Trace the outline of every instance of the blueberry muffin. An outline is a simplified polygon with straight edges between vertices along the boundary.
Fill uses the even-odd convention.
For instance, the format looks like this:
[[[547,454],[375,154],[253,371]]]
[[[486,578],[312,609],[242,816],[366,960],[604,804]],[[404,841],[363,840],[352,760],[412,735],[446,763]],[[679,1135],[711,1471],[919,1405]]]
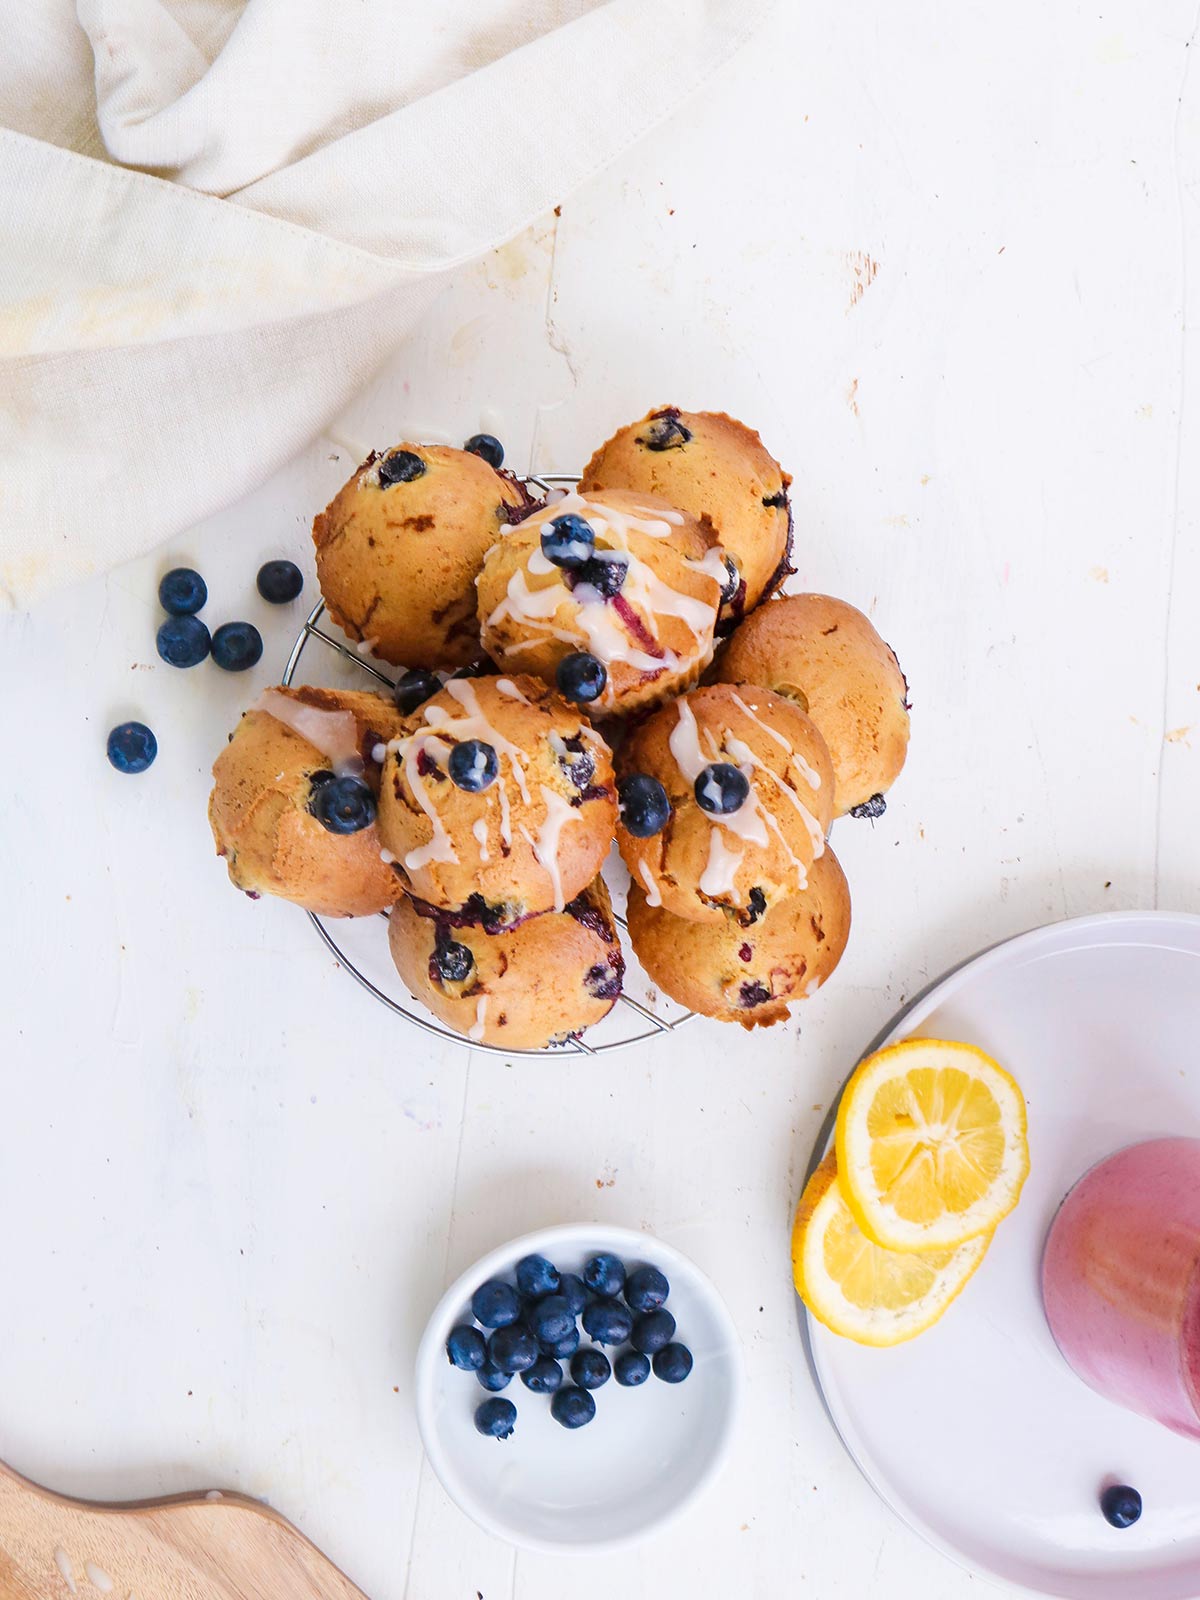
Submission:
[[[792,525],[788,488],[792,480],[765,448],[757,432],[723,413],[684,412],[670,406],[620,430],[587,462],[579,488],[583,494],[614,486],[659,495],[709,527],[733,564],[726,588],[720,632],[725,632],[781,584],[790,572]]]
[[[386,861],[375,820],[381,767],[372,757],[402,731],[403,719],[389,701],[373,693],[298,687],[268,689],[243,717],[213,766],[214,787],[209,801],[209,818],[219,857],[224,857],[231,882],[255,898],[267,892],[326,916],[370,915],[387,908],[403,887]]]
[[[480,651],[473,582],[501,527],[527,510],[532,503],[520,483],[474,454],[446,446],[402,444],[380,456],[372,454],[313,523],[318,581],[331,617],[354,640],[366,643],[381,659],[410,667],[451,670],[468,664]]]
[[[691,517],[649,494],[607,489],[585,497],[575,492],[541,509],[509,530],[489,551],[477,584],[483,647],[497,663],[537,675],[601,717],[651,704],[694,684],[711,658],[721,590],[728,577],[713,536]]]
[[[675,916],[652,901],[636,884],[631,886],[627,909],[629,934],[637,957],[652,980],[676,1001],[703,1015],[752,1028],[785,1020],[789,1004],[810,997],[835,969],[845,949],[850,930],[850,897],[844,873],[832,851],[828,850],[810,868],[807,889],[795,891],[773,906],[748,929],[727,918],[714,922],[689,921]]]
[[[834,763],[836,814],[878,816],[885,808],[884,795],[905,764],[909,735],[907,683],[895,655],[860,611],[843,601],[823,595],[807,594],[782,597],[763,606],[735,632],[712,671],[715,678],[726,683],[760,685],[798,704],[819,727]]]
[[[610,846],[616,812],[615,783],[609,748],[580,712],[535,677],[453,678],[406,720],[401,736],[388,743],[381,788],[379,831],[406,889],[441,910],[463,911],[492,930],[550,910],[561,911],[597,874]]]
[[[624,963],[604,882],[598,877],[559,911],[532,917],[509,931],[487,932],[482,925],[404,897],[390,912],[389,942],[395,966],[409,991],[445,1024],[471,1040],[516,1049],[537,1049],[579,1033],[608,1014],[621,991]]]
[[[805,888],[810,867],[822,855],[833,814],[833,773],[828,751],[817,727],[796,705],[767,691],[720,684],[699,689],[651,714],[623,742],[618,756],[620,811],[617,840],[633,881],[677,917],[720,922],[727,917],[749,927],[776,902]]]

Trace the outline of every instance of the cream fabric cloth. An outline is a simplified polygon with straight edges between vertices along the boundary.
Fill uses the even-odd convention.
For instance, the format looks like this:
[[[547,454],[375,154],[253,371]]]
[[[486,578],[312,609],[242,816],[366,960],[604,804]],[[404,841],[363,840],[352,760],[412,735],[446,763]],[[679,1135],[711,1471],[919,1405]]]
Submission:
[[[135,556],[253,488],[334,417],[421,315],[449,270],[513,236],[666,116],[751,33],[774,0],[29,0],[0,0],[0,588],[17,605],[58,584]]]

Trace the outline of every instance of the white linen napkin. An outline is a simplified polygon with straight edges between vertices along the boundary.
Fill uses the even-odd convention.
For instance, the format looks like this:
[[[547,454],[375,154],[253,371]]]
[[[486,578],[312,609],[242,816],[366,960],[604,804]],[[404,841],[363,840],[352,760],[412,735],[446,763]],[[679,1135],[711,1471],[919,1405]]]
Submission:
[[[422,314],[449,270],[512,237],[665,117],[746,38],[775,0],[197,0],[0,0],[5,51],[0,66],[0,587],[13,604],[143,552],[253,488],[328,424]]]

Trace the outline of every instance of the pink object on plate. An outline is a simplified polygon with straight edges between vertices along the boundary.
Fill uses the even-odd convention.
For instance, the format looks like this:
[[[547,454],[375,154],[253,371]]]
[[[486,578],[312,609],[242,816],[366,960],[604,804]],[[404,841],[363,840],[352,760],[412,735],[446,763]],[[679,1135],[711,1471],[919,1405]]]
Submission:
[[[1187,1436],[1200,1440],[1200,1138],[1165,1138],[1128,1146],[1091,1168],[1067,1196],[1049,1231],[1042,1268],[1043,1301],[1049,1325],[1061,1352],[1078,1376],[1105,1397]]]

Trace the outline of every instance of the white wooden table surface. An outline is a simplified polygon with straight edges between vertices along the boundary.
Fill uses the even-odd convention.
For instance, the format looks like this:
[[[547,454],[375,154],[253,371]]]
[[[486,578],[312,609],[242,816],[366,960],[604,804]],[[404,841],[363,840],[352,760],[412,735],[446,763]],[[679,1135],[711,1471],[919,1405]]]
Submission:
[[[353,463],[324,439],[249,500],[169,548],[207,574],[211,620],[248,615],[263,627],[268,652],[254,674],[175,673],[154,656],[156,556],[2,623],[6,920],[0,1210],[5,1220],[0,1457],[62,1491],[113,1500],[219,1485],[270,1499],[379,1600],[587,1600],[721,1594],[951,1600],[990,1588],[929,1552],[876,1502],[829,1427],[803,1364],[786,1248],[793,1203],[824,1110],[859,1050],[907,996],[975,948],[1043,921],[1107,908],[1200,908],[1200,368],[1197,361],[1200,92],[1194,0],[872,4],[792,4],[680,117],[525,235],[452,282],[416,342],[389,359],[336,437],[373,442],[494,427],[515,463],[570,470],[615,426],[657,402],[728,409],[753,421],[796,476],[798,584],[843,595],[871,612],[911,676],[912,758],[882,822],[840,822],[834,840],[854,890],[855,932],[838,977],[793,1023],[756,1037],[711,1025],[610,1060],[509,1064],[408,1031],[356,990],[290,908],[233,894],[213,854],[204,815],[209,765],[241,708],[279,670],[296,623],[252,594],[259,561],[286,552],[310,570],[308,522]],[[746,1343],[746,1423],[721,1486],[682,1523],[634,1553],[570,1561],[516,1553],[468,1524],[424,1466],[411,1405],[411,1367],[421,1324],[445,1282],[489,1246],[542,1223],[584,1218],[648,1228],[690,1253],[722,1287]],[[162,750],[152,773],[133,782],[104,763],[104,732],[128,714],[153,724]],[[89,505],[63,440],[64,492]]]

